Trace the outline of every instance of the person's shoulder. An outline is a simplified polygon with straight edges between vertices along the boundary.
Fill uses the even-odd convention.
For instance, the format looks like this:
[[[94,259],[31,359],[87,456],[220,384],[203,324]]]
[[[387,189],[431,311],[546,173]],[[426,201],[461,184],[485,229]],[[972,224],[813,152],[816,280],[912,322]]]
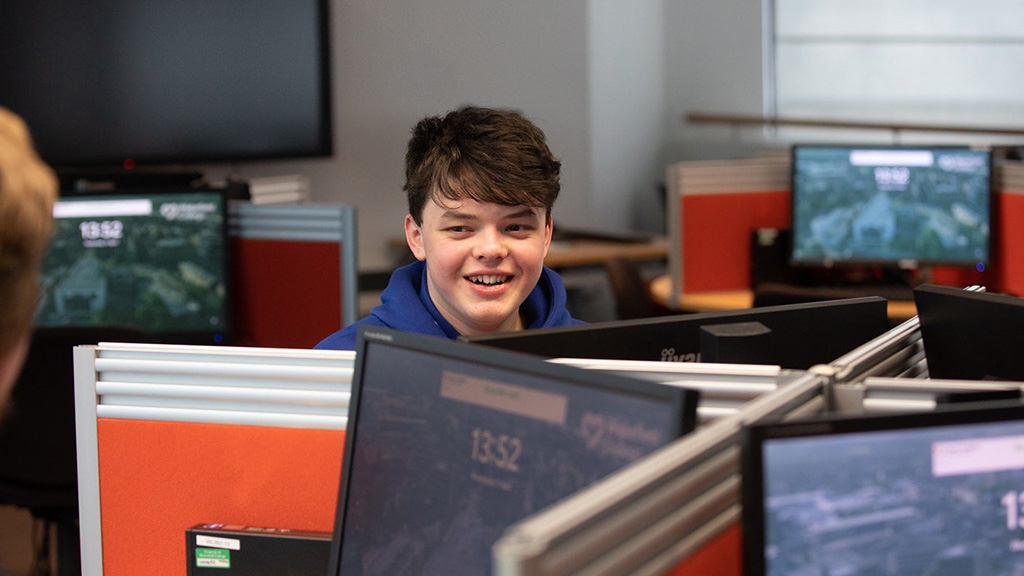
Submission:
[[[324,350],[354,350],[357,330],[355,325],[351,325],[328,336],[315,345],[313,349]]]
[[[355,350],[360,325],[384,325],[373,316],[369,316],[357,322],[339,330],[320,341],[314,348],[321,350]]]

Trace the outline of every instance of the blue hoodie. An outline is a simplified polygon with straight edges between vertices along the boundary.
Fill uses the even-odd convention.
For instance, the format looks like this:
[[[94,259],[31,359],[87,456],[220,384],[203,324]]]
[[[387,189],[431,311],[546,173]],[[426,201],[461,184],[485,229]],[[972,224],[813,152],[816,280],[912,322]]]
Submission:
[[[329,336],[316,345],[317,349],[351,350],[355,348],[358,326],[362,324],[387,327],[403,331],[454,339],[458,338],[459,333],[441,314],[431,300],[426,281],[426,268],[424,262],[418,261],[394,271],[386,288],[381,295],[382,304],[372,309],[369,316]],[[541,328],[573,325],[585,323],[571,317],[566,308],[566,291],[560,278],[554,271],[544,267],[538,283],[520,307],[527,328]]]

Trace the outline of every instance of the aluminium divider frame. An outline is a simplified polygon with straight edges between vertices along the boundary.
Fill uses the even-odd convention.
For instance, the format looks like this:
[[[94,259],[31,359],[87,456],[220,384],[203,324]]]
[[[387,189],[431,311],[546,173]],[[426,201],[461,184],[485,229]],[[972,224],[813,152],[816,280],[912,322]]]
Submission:
[[[95,346],[78,346],[74,350],[76,432],[77,436],[79,508],[83,575],[103,575],[103,552],[100,495],[99,453],[97,422],[100,418],[333,429],[343,430],[346,425],[354,357],[352,352],[257,348],[101,343]]]
[[[74,349],[80,509],[83,575],[101,576],[104,556],[100,486],[98,420],[103,419],[251,425],[269,427],[323,428],[338,430],[345,429],[355,353],[340,351],[115,343],[102,343],[94,346],[79,346]],[[766,366],[562,359],[553,361],[585,368],[614,371],[671,385],[685,385],[702,391],[702,406],[697,406],[701,424],[733,416],[744,402],[773,391],[804,374]]]
[[[499,576],[600,575],[663,575],[739,520],[739,435],[741,426],[765,419],[797,419],[827,411],[856,412],[918,411],[934,409],[936,396],[941,393],[1024,388],[1024,383],[928,379],[927,365],[918,320],[916,316],[828,364],[812,367],[803,377],[742,405],[734,414],[716,420],[662,450],[509,528],[493,548],[494,565]]]
[[[346,326],[358,320],[357,216],[355,207],[341,204],[253,204],[248,202],[234,201],[229,204],[229,234],[232,238],[263,240],[299,241],[339,243],[341,260],[341,326]]]
[[[922,380],[927,371],[916,317],[830,363],[804,372],[761,366],[562,359],[553,362],[620,373],[702,391],[699,429],[669,446],[510,528],[494,548],[496,574],[663,574],[740,520],[739,436],[743,425],[766,418],[799,418],[843,407],[868,410],[885,409],[884,402],[900,401],[903,408],[930,409],[938,392],[1006,388],[1008,384]],[[103,343],[75,348],[76,406],[83,575],[103,575],[97,420],[118,418],[178,422],[201,422],[291,427],[344,429],[354,362],[353,352],[285,349]]]
[[[493,548],[495,574],[500,576],[609,575],[629,574],[656,576],[669,571],[740,518],[739,436],[743,425],[766,417],[793,418],[822,412],[825,408],[823,390],[827,378],[808,372],[792,373],[793,379],[773,392],[756,397],[733,414],[715,420],[662,449],[509,528]]]

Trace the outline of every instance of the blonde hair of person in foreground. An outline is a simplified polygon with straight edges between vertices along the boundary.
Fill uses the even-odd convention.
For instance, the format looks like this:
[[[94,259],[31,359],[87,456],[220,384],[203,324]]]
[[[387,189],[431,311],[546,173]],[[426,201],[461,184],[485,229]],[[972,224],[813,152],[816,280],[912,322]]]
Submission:
[[[46,165],[36,153],[27,127],[21,118],[7,109],[0,106],[0,415],[27,352],[34,315],[39,298],[39,278],[41,266],[51,234],[53,205],[58,193],[58,181],[52,169]]]

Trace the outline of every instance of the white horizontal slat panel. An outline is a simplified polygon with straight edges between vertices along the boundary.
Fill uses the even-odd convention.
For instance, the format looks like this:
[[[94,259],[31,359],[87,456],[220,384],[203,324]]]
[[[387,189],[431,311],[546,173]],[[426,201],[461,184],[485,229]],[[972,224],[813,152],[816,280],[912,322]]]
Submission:
[[[695,380],[674,380],[665,382],[665,384],[698,390],[701,392],[702,397],[733,398],[748,400],[763,394],[777,389],[776,384],[765,383],[728,382]]]
[[[101,358],[127,358],[166,359],[170,357],[176,359],[193,359],[197,361],[243,361],[253,363],[281,363],[332,366],[351,365],[355,358],[355,351],[343,351],[282,348],[209,346],[169,344],[123,343],[101,342],[98,346]]]
[[[347,407],[351,396],[351,392],[308,390],[250,388],[221,386],[173,385],[160,384],[116,382],[101,381],[96,384],[97,394],[101,396],[133,396],[204,399],[227,401],[233,400],[255,402],[326,405]]]
[[[633,377],[662,382],[681,380],[686,377],[699,381],[712,381],[774,384],[783,372],[781,367],[772,365],[721,364],[707,363],[616,360],[564,358],[556,358],[548,361],[555,363],[568,365],[586,369],[602,370]]]
[[[146,420],[180,422],[226,424],[313,429],[327,429],[344,430],[347,423],[347,417],[311,415],[208,410],[197,410],[166,408],[98,405],[96,412],[99,418]]]
[[[351,379],[326,380],[257,379],[247,376],[232,377],[216,376],[209,376],[201,374],[191,374],[187,376],[188,384],[200,386],[219,387],[236,387],[292,390],[349,391],[351,386]],[[186,379],[179,373],[125,372],[115,372],[105,371],[103,375],[103,381],[110,383],[140,383],[178,385],[182,384]]]
[[[287,402],[253,402],[187,398],[172,398],[156,396],[136,396],[109,395],[101,397],[102,406],[145,407],[190,410],[207,410],[225,412],[249,412],[290,414],[298,416],[312,415],[338,417],[347,415],[347,406],[306,404],[299,404]]]
[[[98,346],[94,364],[97,417],[148,419],[188,422],[228,423],[309,428],[344,428],[350,397],[355,354],[351,352],[262,348],[106,343]]]
[[[262,364],[222,362],[197,362],[165,360],[97,358],[95,366],[98,372],[108,372],[165,373],[187,375],[193,374],[259,378],[293,378],[299,380],[329,380],[336,381],[351,380],[351,370],[346,368],[281,364]]]

